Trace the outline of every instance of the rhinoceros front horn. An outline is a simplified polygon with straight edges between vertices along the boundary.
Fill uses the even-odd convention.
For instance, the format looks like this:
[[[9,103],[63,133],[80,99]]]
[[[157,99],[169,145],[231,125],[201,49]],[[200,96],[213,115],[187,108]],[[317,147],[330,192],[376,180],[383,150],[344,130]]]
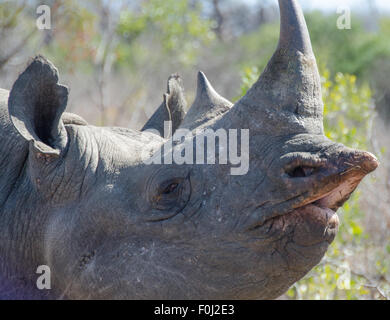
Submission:
[[[282,127],[281,132],[288,128],[303,132],[309,132],[321,134],[323,132],[322,121],[323,108],[320,78],[308,31],[302,10],[296,0],[279,0],[280,14],[280,39],[276,50],[259,79],[241,100],[236,103],[232,116],[238,119],[246,118],[246,125],[253,128],[267,127],[267,122],[270,126],[267,130],[274,128]],[[231,120],[228,122],[245,126],[245,122],[238,124]]]

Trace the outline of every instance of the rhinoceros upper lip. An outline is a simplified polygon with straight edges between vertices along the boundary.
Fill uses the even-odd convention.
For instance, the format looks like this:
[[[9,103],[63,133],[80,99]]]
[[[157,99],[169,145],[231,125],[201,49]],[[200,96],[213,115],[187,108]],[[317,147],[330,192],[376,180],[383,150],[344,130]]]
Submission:
[[[310,204],[312,204],[322,208],[328,208],[336,212],[338,208],[342,206],[345,201],[347,201],[351,194],[355,189],[361,180],[362,177],[358,176],[354,177],[354,176],[345,180],[333,189],[321,195],[317,195],[316,197],[310,199],[310,198],[303,202],[300,206],[294,209]]]

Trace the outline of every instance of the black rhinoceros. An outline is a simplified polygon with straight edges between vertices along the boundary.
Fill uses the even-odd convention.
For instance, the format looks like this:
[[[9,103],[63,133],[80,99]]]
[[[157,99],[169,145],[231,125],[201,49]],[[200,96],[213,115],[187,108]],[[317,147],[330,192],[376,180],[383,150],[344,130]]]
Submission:
[[[337,231],[338,219],[335,212],[348,198],[365,175],[374,170],[378,164],[376,158],[367,152],[350,149],[325,138],[323,128],[323,109],[320,80],[303,14],[296,0],[279,0],[281,15],[281,29],[278,47],[260,78],[242,99],[234,105],[217,94],[203,74],[199,72],[197,98],[185,116],[185,101],[179,76],[170,77],[163,103],[141,131],[89,125],[78,116],[64,112],[67,103],[68,89],[58,83],[58,73],[54,66],[42,56],[36,57],[18,78],[10,91],[0,90],[0,265],[2,297],[29,298],[33,297],[77,299],[92,298],[163,299],[272,299],[282,294],[321,260]],[[205,131],[241,133],[241,137],[236,144],[248,158],[248,166],[242,174],[233,174],[231,161],[219,161],[227,149],[221,144],[223,134],[199,147],[194,141]],[[217,151],[212,163],[151,161],[166,156],[167,152],[185,145],[191,147],[183,150],[201,151],[214,143]],[[37,288],[37,267],[43,265],[50,268],[51,290]],[[173,143],[169,135],[161,137],[165,122],[175,132],[185,129],[191,133]]]

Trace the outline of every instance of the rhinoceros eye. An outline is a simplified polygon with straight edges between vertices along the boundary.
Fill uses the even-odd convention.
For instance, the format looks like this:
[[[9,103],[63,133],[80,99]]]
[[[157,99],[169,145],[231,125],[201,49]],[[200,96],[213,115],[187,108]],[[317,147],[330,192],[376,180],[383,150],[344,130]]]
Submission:
[[[145,182],[145,194],[148,206],[150,206],[153,210],[149,212],[147,219],[151,221],[162,220],[172,216],[182,211],[187,204],[191,196],[191,186],[190,171],[184,167],[164,167],[158,168]]]
[[[162,191],[162,194],[167,195],[173,192],[178,188],[179,184],[175,182],[173,183],[172,183],[168,186]]]
[[[159,210],[177,210],[181,209],[185,206],[188,201],[190,194],[190,184],[188,178],[174,178],[160,183],[152,199],[152,203],[153,207]]]
[[[180,198],[180,195],[182,190],[184,179],[174,179],[166,181],[159,186],[157,195],[156,196],[156,202],[168,202],[173,201],[177,198]]]

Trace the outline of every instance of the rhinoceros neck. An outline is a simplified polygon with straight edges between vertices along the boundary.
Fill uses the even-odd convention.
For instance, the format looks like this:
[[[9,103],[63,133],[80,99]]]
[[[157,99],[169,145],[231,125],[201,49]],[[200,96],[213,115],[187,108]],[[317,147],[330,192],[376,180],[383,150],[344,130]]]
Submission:
[[[0,210],[0,298],[33,298],[41,293],[31,288],[31,281],[28,280],[36,271],[32,263],[36,258],[37,253],[33,252],[34,244],[28,239],[32,239],[31,232],[40,233],[29,226],[38,224],[40,217],[32,217],[36,213],[34,209],[35,205],[31,200],[34,196],[31,191],[31,187],[26,174],[26,165],[28,153],[28,144],[19,134],[11,123],[8,112],[8,100],[9,92],[0,88]],[[29,211],[23,208],[27,203],[29,207]],[[20,266],[27,269],[21,271]]]
[[[0,178],[0,211],[7,200],[20,176],[22,175],[28,152],[28,147],[27,143],[18,133],[11,123],[8,112],[8,98],[9,92],[6,90],[0,89],[0,169],[1,173]]]
[[[37,196],[27,174],[24,165],[15,175],[19,175],[13,184],[13,188],[9,193],[7,198],[0,209],[0,299],[39,299],[47,297],[50,293],[37,289],[36,282],[39,275],[36,273],[39,266],[45,264],[43,257],[43,238],[47,209],[39,207]]]

